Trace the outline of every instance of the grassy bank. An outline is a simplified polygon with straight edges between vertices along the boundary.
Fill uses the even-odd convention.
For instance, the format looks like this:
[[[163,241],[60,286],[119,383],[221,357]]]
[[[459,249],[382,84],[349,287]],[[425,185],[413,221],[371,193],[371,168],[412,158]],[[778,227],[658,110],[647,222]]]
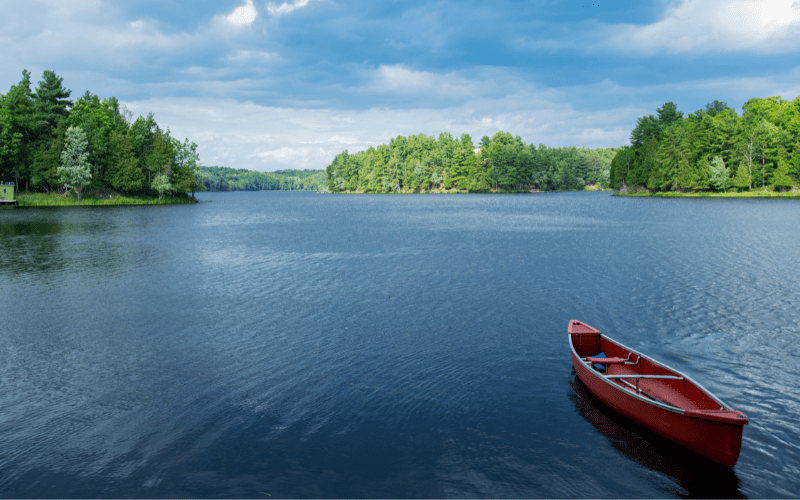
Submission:
[[[623,193],[616,192],[611,196],[632,197],[650,197],[673,198],[781,198],[800,199],[800,191],[795,190],[784,192],[779,192],[763,189],[738,192],[658,192],[652,193],[644,191]]]
[[[77,197],[73,194],[66,195],[57,193],[28,193],[20,192],[16,197],[18,206],[23,207],[81,206],[112,206],[145,205],[192,204],[198,201],[187,194],[165,195],[160,201],[155,197],[132,195],[123,195],[119,193],[108,191],[102,192],[91,192],[83,194],[79,204]]]

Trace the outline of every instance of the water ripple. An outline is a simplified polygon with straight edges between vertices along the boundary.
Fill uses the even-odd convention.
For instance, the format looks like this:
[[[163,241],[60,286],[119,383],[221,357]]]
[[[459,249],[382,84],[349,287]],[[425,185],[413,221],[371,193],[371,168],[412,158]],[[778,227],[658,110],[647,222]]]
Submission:
[[[792,497],[800,488],[799,366],[798,249],[794,241],[800,205],[782,200],[679,200],[613,199],[602,193],[569,193],[534,196],[340,196],[305,193],[208,193],[213,202],[183,207],[116,207],[105,210],[8,210],[0,212],[0,440],[0,494],[10,497],[160,497],[614,497],[721,496]],[[734,470],[696,464],[693,457],[600,406],[572,376],[564,329],[576,317],[688,374],[749,417],[740,460]]]

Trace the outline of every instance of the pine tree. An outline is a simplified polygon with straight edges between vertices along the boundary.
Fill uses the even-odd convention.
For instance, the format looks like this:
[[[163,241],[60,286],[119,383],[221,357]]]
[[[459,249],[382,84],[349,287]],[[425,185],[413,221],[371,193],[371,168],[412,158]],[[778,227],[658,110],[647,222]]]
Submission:
[[[61,164],[61,154],[65,147],[66,135],[66,126],[63,118],[58,121],[58,125],[52,131],[52,137],[49,142],[43,143],[38,149],[34,157],[34,161],[32,167],[32,172],[34,183],[44,188],[48,193],[59,185],[59,179],[58,168]]]
[[[105,174],[105,179],[114,189],[126,192],[133,192],[142,190],[144,178],[137,159],[134,152],[132,141],[128,135],[123,136],[118,132],[112,136],[110,143],[111,155],[110,164]]]
[[[694,176],[688,171],[690,167],[687,158],[686,133],[682,123],[678,122],[667,128],[664,132],[655,159],[656,168],[653,169],[647,186],[652,189],[671,190],[680,190],[682,186],[681,180],[690,184],[694,183]]]
[[[38,123],[41,128],[42,137],[45,142],[49,142],[50,138],[51,129],[54,128],[60,119],[65,119],[69,113],[68,108],[74,103],[69,98],[71,94],[71,90],[63,88],[63,78],[57,76],[53,71],[45,70],[33,96],[35,110]]]
[[[773,178],[773,182],[776,188],[779,188],[782,193],[785,189],[793,186],[793,182],[789,175],[787,162],[783,159],[778,160],[778,166],[774,174]]]

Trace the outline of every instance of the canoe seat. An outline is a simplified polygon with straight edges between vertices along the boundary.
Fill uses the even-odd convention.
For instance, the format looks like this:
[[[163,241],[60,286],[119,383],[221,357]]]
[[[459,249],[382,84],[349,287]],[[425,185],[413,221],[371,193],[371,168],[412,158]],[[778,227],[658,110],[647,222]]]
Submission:
[[[626,359],[617,357],[613,357],[609,358],[607,357],[603,358],[595,357],[589,357],[585,360],[591,363],[604,364],[602,365],[613,364],[624,364],[626,361]]]
[[[614,357],[609,358],[602,352],[595,356],[586,357],[586,361],[593,365],[591,366],[599,371],[606,371],[606,365],[613,364],[623,364],[626,360],[622,358]]]

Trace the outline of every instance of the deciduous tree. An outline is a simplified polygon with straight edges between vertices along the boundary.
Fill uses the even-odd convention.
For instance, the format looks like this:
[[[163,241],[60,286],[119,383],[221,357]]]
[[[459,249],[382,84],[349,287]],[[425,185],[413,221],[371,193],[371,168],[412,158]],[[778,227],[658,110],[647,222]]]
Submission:
[[[67,191],[71,190],[76,193],[80,202],[81,193],[85,187],[91,180],[91,173],[88,162],[87,141],[85,132],[79,127],[72,126],[66,130],[65,147],[61,154],[62,164],[57,170],[61,183]]]

